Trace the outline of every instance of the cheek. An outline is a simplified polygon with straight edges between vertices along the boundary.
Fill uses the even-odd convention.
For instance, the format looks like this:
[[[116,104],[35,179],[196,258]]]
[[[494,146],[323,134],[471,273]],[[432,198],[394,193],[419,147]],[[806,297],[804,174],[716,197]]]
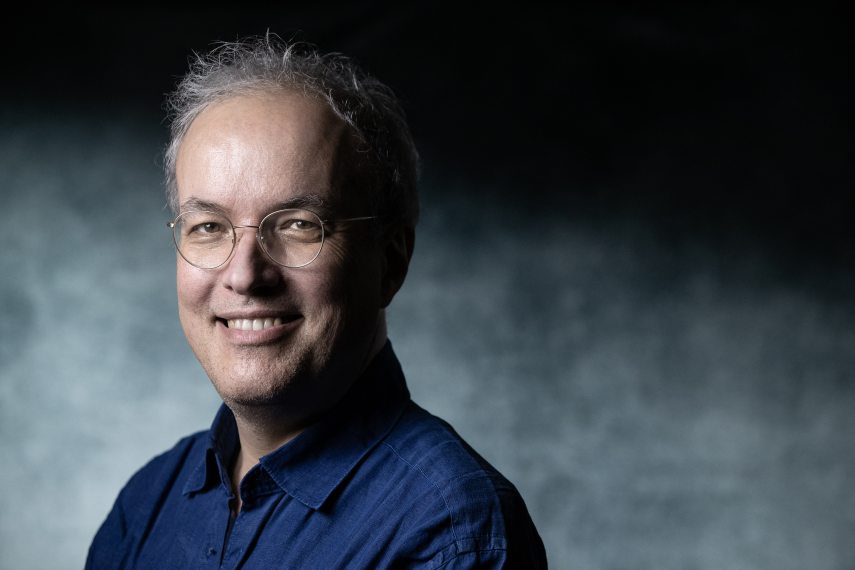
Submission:
[[[327,286],[330,290],[336,291],[341,298],[349,298],[355,296],[366,302],[370,302],[371,296],[370,291],[377,278],[376,257],[359,244],[353,244],[349,247],[338,244],[330,244],[329,252],[330,268],[327,272],[329,282]]]
[[[210,287],[209,283],[210,279],[208,275],[179,259],[177,263],[176,272],[176,284],[179,309],[181,313],[193,310],[206,301]],[[182,319],[187,315],[182,315]]]
[[[369,316],[380,309],[381,271],[377,258],[368,251],[360,250],[349,253],[342,263],[330,288],[335,289],[336,295],[347,308],[349,312],[354,313],[360,318],[368,314]]]
[[[364,255],[360,255],[340,246],[331,244],[330,248],[324,250],[324,257],[305,268],[291,284],[298,296],[308,305],[314,307],[326,322],[324,326],[336,328],[354,319],[363,320],[366,313],[377,309],[379,305],[377,291],[379,291],[376,264]]]

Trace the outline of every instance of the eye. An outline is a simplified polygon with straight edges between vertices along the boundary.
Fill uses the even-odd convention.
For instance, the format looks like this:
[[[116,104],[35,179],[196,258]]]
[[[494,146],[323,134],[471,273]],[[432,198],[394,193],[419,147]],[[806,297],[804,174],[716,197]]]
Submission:
[[[320,219],[313,213],[303,210],[283,210],[265,222],[265,226],[262,230],[262,234],[268,239],[285,243],[317,243],[322,239],[323,231]]]
[[[224,228],[222,224],[217,222],[204,222],[195,225],[191,227],[189,233],[206,234],[215,234],[223,232]]]
[[[312,231],[314,231],[318,228],[318,224],[308,220],[302,219],[292,219],[287,222],[285,230]]]
[[[231,225],[228,220],[218,215],[206,212],[188,212],[182,216],[179,227],[182,240],[208,244],[220,241],[224,239],[228,239],[231,233]]]

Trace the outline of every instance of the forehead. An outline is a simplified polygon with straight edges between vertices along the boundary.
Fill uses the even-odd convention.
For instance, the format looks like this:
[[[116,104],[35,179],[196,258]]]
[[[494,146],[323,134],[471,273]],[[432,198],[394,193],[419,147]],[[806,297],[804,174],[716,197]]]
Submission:
[[[275,204],[306,194],[321,196],[330,202],[338,201],[350,137],[348,128],[323,102],[288,91],[278,91],[238,95],[210,105],[197,116],[186,133],[178,150],[176,172],[179,202],[183,203],[192,198],[217,203],[227,210],[256,207],[263,208],[265,203]]]

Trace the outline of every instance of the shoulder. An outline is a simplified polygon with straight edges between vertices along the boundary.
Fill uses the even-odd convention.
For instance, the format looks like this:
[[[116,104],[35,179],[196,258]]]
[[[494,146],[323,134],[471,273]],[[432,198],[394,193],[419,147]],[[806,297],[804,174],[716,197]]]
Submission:
[[[493,498],[493,491],[506,488],[509,484],[499,472],[468,445],[450,425],[414,404],[410,404],[396,426],[382,443],[396,456],[397,460],[407,465],[413,476],[422,479],[432,487],[444,492],[475,486],[484,487],[488,497]]]
[[[431,560],[433,567],[452,567],[464,560],[474,560],[485,567],[490,567],[489,561],[496,561],[499,567],[516,567],[511,561],[520,558],[524,567],[536,568],[545,567],[545,556],[542,544],[522,498],[515,486],[479,454],[447,423],[414,404],[410,404],[396,426],[382,443],[398,462],[405,464],[409,477],[415,479],[424,490],[417,511],[423,518],[422,523],[430,527],[430,531],[420,530],[421,536],[432,536],[435,553]]]
[[[139,480],[148,480],[168,477],[186,464],[197,458],[202,459],[208,443],[208,431],[204,430],[182,438],[170,449],[161,453],[150,460],[134,474],[129,483]]]
[[[207,432],[200,432],[181,439],[169,450],[153,458],[133,475],[120,492],[110,512],[91,543],[85,568],[104,568],[127,567],[141,546],[143,535],[155,519],[169,496],[182,490],[179,482],[187,479],[180,474],[201,464],[207,440]]]
[[[181,439],[170,449],[152,458],[131,477],[120,493],[119,500],[125,508],[139,506],[143,503],[157,503],[163,500],[165,494],[187,477],[181,477],[181,473],[187,473],[200,466],[205,456],[208,438],[208,430],[189,435]]]
[[[449,424],[411,402],[395,427],[384,440],[383,444],[392,451],[399,460],[409,466],[414,475],[422,478],[436,488],[445,489],[474,484],[487,486],[489,490],[503,490],[514,488],[497,470],[477,453]]]

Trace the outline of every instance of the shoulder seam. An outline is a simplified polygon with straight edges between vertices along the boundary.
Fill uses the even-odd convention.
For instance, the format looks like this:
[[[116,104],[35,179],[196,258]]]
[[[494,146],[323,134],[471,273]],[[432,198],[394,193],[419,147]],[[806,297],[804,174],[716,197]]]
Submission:
[[[412,469],[418,472],[436,491],[442,499],[450,524],[450,528],[452,537],[456,544],[457,539],[456,532],[451,509],[441,488],[425,473],[421,467],[412,464],[399,453],[396,448],[384,440],[383,444],[388,448],[404,463]]]

